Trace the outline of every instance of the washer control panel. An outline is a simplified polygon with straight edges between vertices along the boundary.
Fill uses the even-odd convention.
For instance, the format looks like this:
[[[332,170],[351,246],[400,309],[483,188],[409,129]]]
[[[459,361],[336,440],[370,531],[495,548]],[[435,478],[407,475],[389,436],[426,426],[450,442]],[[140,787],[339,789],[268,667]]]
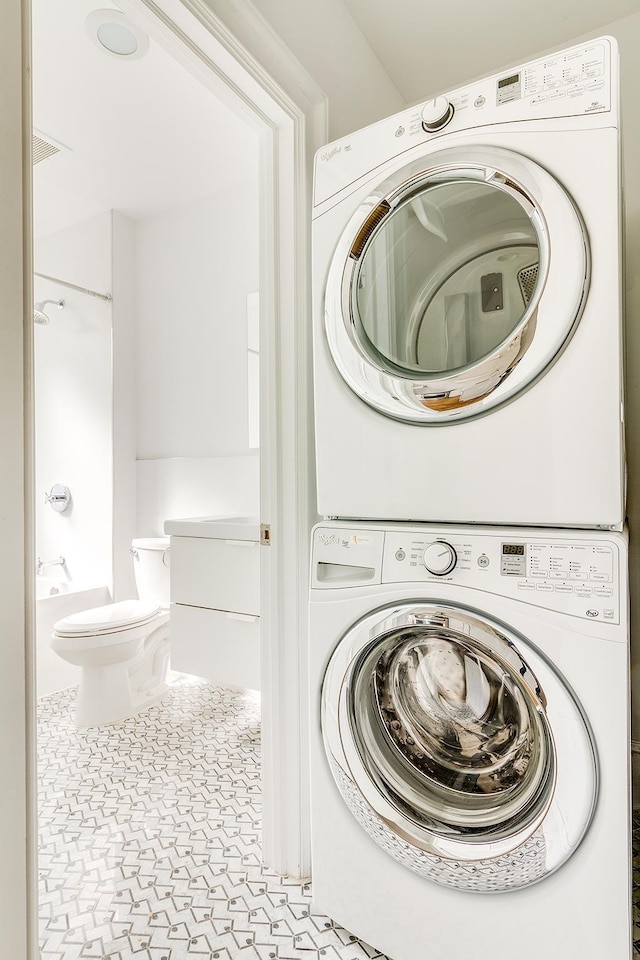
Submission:
[[[490,533],[474,534],[455,531],[422,531],[418,528],[385,531],[381,577],[381,583],[422,582],[448,582],[523,601],[588,619],[620,623],[619,574],[619,546],[604,534],[602,538],[550,538],[529,533],[525,536]]]
[[[430,584],[434,597],[447,584],[511,599],[595,622],[620,624],[621,584],[626,582],[621,565],[626,554],[620,535],[594,531],[574,532],[556,536],[530,528],[512,529],[438,527],[425,524],[384,526],[362,522],[347,527],[338,521],[325,521],[313,530],[311,585],[314,589],[340,589],[387,584],[422,584],[422,591]]]

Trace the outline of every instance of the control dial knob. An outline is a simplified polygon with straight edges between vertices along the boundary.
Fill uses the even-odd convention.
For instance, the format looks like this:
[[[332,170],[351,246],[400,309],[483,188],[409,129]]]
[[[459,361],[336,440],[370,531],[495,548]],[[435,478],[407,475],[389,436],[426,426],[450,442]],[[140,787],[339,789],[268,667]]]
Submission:
[[[439,96],[427,102],[423,107],[421,116],[423,128],[428,132],[434,132],[440,130],[448,124],[454,115],[454,105],[443,96]]]
[[[454,547],[445,541],[438,540],[428,544],[423,553],[423,562],[426,569],[429,573],[438,576],[443,576],[451,572],[457,564],[457,555]]]

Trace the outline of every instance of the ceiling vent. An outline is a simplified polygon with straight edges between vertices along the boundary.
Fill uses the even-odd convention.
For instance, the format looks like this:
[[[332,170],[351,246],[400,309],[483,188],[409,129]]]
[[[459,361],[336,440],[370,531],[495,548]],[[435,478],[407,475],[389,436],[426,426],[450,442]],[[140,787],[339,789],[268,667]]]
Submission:
[[[60,152],[60,148],[39,136],[33,133],[32,143],[33,157],[33,163],[34,165],[42,161],[55,154]]]
[[[34,129],[32,132],[32,141],[33,163],[34,166],[42,161],[59,153],[69,151],[68,147],[39,130]]]

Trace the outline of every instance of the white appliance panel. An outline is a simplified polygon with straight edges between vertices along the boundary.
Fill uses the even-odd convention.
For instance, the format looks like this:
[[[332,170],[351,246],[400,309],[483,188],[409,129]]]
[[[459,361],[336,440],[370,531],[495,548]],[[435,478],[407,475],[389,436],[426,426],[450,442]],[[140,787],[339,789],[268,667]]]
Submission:
[[[456,109],[452,120],[443,131],[430,134],[422,128],[420,104],[341,139],[321,149],[316,156],[314,170],[314,207],[318,207],[363,176],[363,171],[373,171],[419,144],[425,144],[461,131],[473,131],[496,124],[513,124],[562,118],[588,118],[583,125],[591,129],[617,124],[617,100],[611,96],[610,77],[615,86],[616,63],[612,60],[611,39],[602,39],[530,63],[523,67],[457,89],[446,95]],[[505,83],[519,77],[519,82]]]
[[[419,584],[438,590],[442,584],[458,586],[581,618],[619,624],[621,619],[620,586],[622,557],[616,540],[557,537],[531,529],[483,530],[455,527],[398,527],[391,529],[341,528],[329,533],[324,530],[316,533],[312,582],[315,588],[347,589],[355,583]],[[425,550],[438,542],[451,547],[455,564],[450,572],[441,575],[429,572],[425,565]]]
[[[593,59],[586,46],[574,60],[554,60],[545,74],[541,65],[520,70],[521,77],[544,77],[548,88],[565,69],[603,70],[610,101],[600,90],[593,113],[585,101],[576,113],[526,121],[527,112],[550,108],[555,99],[532,105],[534,95],[497,105],[485,97],[492,121],[482,128],[464,119],[460,109],[447,129],[403,152],[390,153],[397,117],[357,133],[327,160],[318,157],[320,190],[336,192],[317,209],[314,224],[314,361],[318,513],[328,517],[474,523],[508,523],[543,526],[621,529],[625,512],[624,423],[622,366],[620,210],[620,180],[617,120],[617,56],[605,37],[595,45],[599,53]],[[362,400],[343,380],[331,355],[324,326],[325,286],[335,248],[351,216],[380,181],[418,156],[460,145],[505,148],[542,166],[565,188],[581,214],[592,261],[584,311],[570,339],[538,379],[507,402],[479,417],[437,425],[409,423],[383,415]],[[564,256],[570,263],[571,253],[552,243],[550,255],[562,275]],[[376,156],[372,144],[385,142],[378,165],[365,157]],[[333,164],[337,173],[329,187],[325,170]],[[514,121],[496,122],[512,111]]]
[[[373,585],[354,582],[348,587],[330,588],[312,579],[310,618],[312,852],[314,904],[352,932],[395,960],[413,960],[426,951],[447,960],[489,960],[495,956],[496,942],[509,945],[521,960],[564,960],[568,955],[597,960],[604,956],[624,960],[631,958],[630,864],[627,544],[624,535],[575,532],[565,538],[553,531],[522,530],[515,538],[512,529],[493,531],[420,525],[347,525],[333,522],[315,528],[311,573],[326,555],[318,534],[337,537],[333,548],[347,565],[359,566],[359,540],[383,553]],[[522,890],[486,895],[456,891],[420,877],[392,858],[365,833],[348,809],[330,773],[322,737],[320,709],[322,684],[328,664],[348,630],[376,609],[433,597],[450,604],[478,610],[527,638],[544,655],[581,703],[596,746],[600,778],[597,805],[588,832],[573,855],[552,875]],[[525,566],[528,573],[557,566],[564,570],[563,550],[580,547],[596,559],[578,561],[576,571],[610,578],[619,603],[620,622],[592,620],[564,611],[534,606],[515,596],[484,591],[486,569],[471,560],[489,555],[495,583],[509,585],[518,577],[502,571],[501,552],[489,552],[502,543],[526,545]],[[408,542],[419,548],[437,536],[468,550],[469,568],[450,579],[398,581],[398,571],[407,569]],[[397,550],[405,550],[406,558],[397,559]],[[518,552],[504,554],[518,562]]]

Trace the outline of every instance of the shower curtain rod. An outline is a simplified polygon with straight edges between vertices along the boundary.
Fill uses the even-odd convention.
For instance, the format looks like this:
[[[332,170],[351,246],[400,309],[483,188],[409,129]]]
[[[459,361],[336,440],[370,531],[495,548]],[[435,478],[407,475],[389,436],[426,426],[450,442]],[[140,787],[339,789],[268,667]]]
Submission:
[[[48,276],[34,271],[34,276],[46,280],[51,281],[58,284],[95,298],[108,302],[112,302],[112,298],[110,294],[103,294],[54,277]]]

